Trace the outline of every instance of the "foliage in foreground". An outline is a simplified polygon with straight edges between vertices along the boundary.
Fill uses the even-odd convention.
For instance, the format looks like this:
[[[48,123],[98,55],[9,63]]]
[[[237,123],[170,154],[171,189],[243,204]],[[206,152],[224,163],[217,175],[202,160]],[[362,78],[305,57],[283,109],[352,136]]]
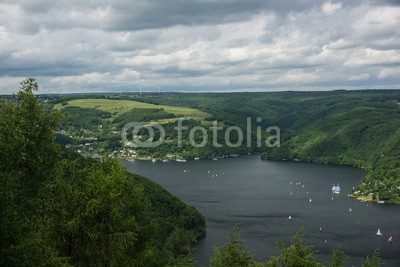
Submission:
[[[83,158],[77,154],[61,149],[54,141],[54,133],[58,126],[59,113],[47,114],[32,93],[39,87],[34,79],[27,79],[21,83],[21,91],[9,101],[3,100],[0,104],[0,202],[0,235],[3,239],[0,243],[0,266],[64,266],[162,266],[190,262],[191,243],[205,231],[205,223],[202,217],[193,207],[189,207],[157,185],[142,177],[130,174],[118,163],[108,159],[101,162]]]
[[[308,267],[342,267],[347,266],[349,258],[339,245],[334,249],[331,256],[332,258],[331,262],[324,264],[317,262],[316,258],[318,251],[314,250],[312,246],[303,245],[301,239],[305,234],[302,232],[298,232],[291,238],[291,242],[287,244],[279,241],[276,244],[280,251],[279,255],[271,257],[267,262],[263,263],[258,262],[252,257],[251,253],[246,250],[244,242],[240,238],[239,231],[236,225],[229,234],[230,242],[223,246],[217,247],[214,250],[214,254],[210,260],[210,266],[215,267],[235,266],[240,267]],[[381,266],[381,262],[379,252],[375,251],[370,258],[368,255],[367,258],[363,260],[362,265],[364,267],[377,267]]]

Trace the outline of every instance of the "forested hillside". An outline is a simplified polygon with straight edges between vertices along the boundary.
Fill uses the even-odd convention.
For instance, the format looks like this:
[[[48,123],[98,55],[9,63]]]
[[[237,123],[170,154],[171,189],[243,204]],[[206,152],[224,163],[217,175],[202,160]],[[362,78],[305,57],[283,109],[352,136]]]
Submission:
[[[316,163],[350,165],[364,168],[367,172],[367,177],[353,193],[357,197],[373,200],[379,200],[400,203],[400,92],[395,90],[367,91],[298,92],[264,93],[201,94],[173,94],[160,96],[154,95],[142,96],[140,100],[158,104],[179,105],[195,107],[212,114],[216,119],[221,120],[228,124],[233,124],[245,127],[247,117],[262,117],[260,125],[267,126],[275,125],[281,128],[281,146],[277,148],[252,148],[252,152],[263,152],[263,158],[277,160],[297,160]]]

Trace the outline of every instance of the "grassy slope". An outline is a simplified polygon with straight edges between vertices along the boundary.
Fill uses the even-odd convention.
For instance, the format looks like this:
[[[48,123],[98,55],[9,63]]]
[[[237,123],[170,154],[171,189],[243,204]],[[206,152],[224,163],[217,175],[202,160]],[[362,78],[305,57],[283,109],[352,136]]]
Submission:
[[[114,118],[134,108],[163,108],[166,112],[174,114],[178,117],[189,117],[192,119],[202,121],[211,114],[192,108],[176,106],[161,105],[157,105],[135,101],[127,100],[120,100],[98,99],[77,99],[68,102],[68,106],[75,106],[83,108],[94,108],[109,112],[111,113]],[[178,118],[174,118],[170,119],[159,120],[160,123],[164,123],[174,121]],[[60,110],[64,107],[60,104],[58,104],[53,107]]]

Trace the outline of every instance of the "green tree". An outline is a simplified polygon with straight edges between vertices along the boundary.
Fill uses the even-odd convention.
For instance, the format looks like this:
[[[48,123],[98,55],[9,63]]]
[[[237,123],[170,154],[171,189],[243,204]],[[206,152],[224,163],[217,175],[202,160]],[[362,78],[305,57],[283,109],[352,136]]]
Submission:
[[[29,238],[27,233],[31,231],[34,217],[37,209],[36,204],[38,190],[53,178],[53,169],[57,162],[59,151],[58,146],[53,142],[54,138],[53,133],[57,127],[60,116],[57,112],[51,114],[43,112],[43,107],[32,93],[40,88],[33,77],[22,81],[19,93],[7,99],[0,99],[0,204],[0,235],[3,239],[0,243],[0,265],[23,265],[29,261],[27,254],[21,254],[22,243]],[[30,255],[37,255],[33,251]],[[19,258],[18,263],[14,260]]]
[[[289,267],[305,267],[324,266],[316,261],[316,255],[317,251],[310,246],[304,246],[301,239],[305,234],[302,232],[297,232],[292,238],[291,244],[286,244],[282,242],[277,242],[277,245],[280,250],[280,254],[278,256],[274,256],[264,265],[270,267],[278,267],[282,266]]]
[[[339,243],[335,248],[332,253],[332,262],[327,266],[334,267],[344,267],[348,262],[349,258],[345,253]]]
[[[43,107],[32,93],[40,88],[34,78],[29,78],[21,82],[21,86],[17,95],[13,95],[12,99],[8,101],[2,100],[0,104],[0,172],[12,174],[22,192],[23,198],[33,197],[45,181],[49,181],[52,178],[50,174],[57,161],[59,153],[59,148],[54,142],[54,131],[57,129],[60,115],[57,111],[51,114],[43,112]]]
[[[234,267],[254,266],[255,264],[254,260],[253,260],[252,256],[245,248],[244,242],[240,240],[240,234],[237,226],[235,226],[229,235],[230,239],[231,239],[229,243],[224,246],[216,247],[214,250],[214,254],[210,260],[210,265],[213,267],[221,267],[230,266]]]
[[[152,255],[149,243],[151,226],[145,227],[146,214],[148,205],[143,195],[143,190],[126,179],[125,170],[116,162],[109,160],[99,163],[95,162],[84,168],[79,167],[79,159],[74,161],[64,159],[59,169],[58,178],[43,191],[43,225],[42,232],[44,236],[58,252],[61,257],[68,258],[70,264],[81,266],[94,265],[99,266],[122,265],[144,265]]]
[[[381,261],[380,254],[378,250],[376,250],[372,253],[371,257],[367,256],[366,259],[364,259],[362,263],[362,267],[377,267],[381,266]]]

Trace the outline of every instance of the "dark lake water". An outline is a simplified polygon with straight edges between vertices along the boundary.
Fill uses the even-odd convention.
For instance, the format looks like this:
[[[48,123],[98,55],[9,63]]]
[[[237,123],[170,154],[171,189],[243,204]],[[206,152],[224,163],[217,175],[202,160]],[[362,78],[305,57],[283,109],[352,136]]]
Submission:
[[[363,203],[346,196],[357,183],[365,176],[363,170],[347,167],[329,166],[303,163],[262,161],[259,156],[243,156],[215,161],[211,160],[190,161],[185,163],[173,162],[169,163],[144,161],[124,162],[130,172],[142,175],[159,184],[186,203],[195,207],[204,215],[207,225],[207,235],[196,244],[197,253],[195,255],[200,264],[207,264],[215,246],[225,244],[228,240],[227,235],[234,224],[240,228],[241,237],[257,260],[265,261],[271,256],[279,253],[275,245],[275,239],[287,242],[296,231],[301,230],[305,231],[304,244],[313,245],[319,252],[318,260],[322,262],[327,261],[333,248],[339,243],[351,258],[350,263],[360,267],[362,258],[378,247],[386,266],[400,266],[400,206],[383,204]],[[331,190],[333,183],[339,182],[342,190],[340,194],[333,196]],[[379,227],[384,235],[379,237],[376,233]],[[394,241],[391,245],[387,240],[391,234]],[[287,220],[289,215],[293,217],[292,221]],[[328,245],[324,245],[324,240],[328,240]]]

